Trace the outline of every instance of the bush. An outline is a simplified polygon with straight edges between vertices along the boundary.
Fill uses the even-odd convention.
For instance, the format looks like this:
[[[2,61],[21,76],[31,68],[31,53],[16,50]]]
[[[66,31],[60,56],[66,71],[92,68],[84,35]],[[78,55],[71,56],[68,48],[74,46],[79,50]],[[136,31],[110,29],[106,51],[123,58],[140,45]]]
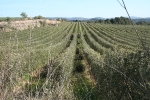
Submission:
[[[106,96],[107,96],[106,94],[107,92],[109,96],[118,100],[127,99],[128,99],[132,98],[133,100],[144,99],[148,99],[149,92],[150,88],[148,84],[150,80],[150,61],[146,54],[146,53],[139,51],[138,52],[129,54],[128,55],[124,54],[120,54],[118,53],[114,54],[110,54],[106,56],[104,61],[106,62],[103,68],[100,68],[101,71],[100,72],[99,76],[97,77],[99,81],[99,86],[98,86],[102,92],[100,93],[102,94]],[[145,83],[145,87],[143,87],[144,85]]]

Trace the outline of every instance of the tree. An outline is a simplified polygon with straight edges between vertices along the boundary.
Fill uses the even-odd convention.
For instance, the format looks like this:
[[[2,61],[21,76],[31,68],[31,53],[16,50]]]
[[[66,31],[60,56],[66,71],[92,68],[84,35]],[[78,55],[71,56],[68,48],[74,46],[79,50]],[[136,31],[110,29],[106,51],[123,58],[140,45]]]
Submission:
[[[38,17],[38,19],[42,19],[43,18],[40,14]]]
[[[140,21],[135,24],[139,25],[147,25],[148,23],[144,21]]]
[[[10,17],[6,17],[6,21],[9,22],[11,20]]]
[[[27,14],[24,12],[23,11],[20,15],[24,18],[27,18]]]
[[[40,14],[39,16],[35,16],[34,19],[42,19],[43,18]]]
[[[106,19],[105,22],[107,24],[111,24],[111,21],[108,19]]]

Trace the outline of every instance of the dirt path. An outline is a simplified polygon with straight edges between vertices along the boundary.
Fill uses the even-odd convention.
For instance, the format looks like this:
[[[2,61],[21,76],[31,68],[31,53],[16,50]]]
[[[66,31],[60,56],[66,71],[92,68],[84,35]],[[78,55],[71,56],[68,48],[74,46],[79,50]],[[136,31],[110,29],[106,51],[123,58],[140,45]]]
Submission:
[[[96,82],[93,77],[90,73],[90,67],[83,52],[82,47],[82,41],[80,37],[79,37],[77,41],[76,56],[74,63],[75,71],[74,71],[72,80],[74,88],[74,94],[77,99],[82,100],[97,100],[95,99],[99,98],[98,90],[97,90],[96,86]]]
[[[96,85],[96,81],[95,80],[91,74],[91,72],[90,74],[91,69],[88,63],[84,54],[83,55],[83,50],[82,52],[83,60],[82,60],[84,67],[85,65],[85,69],[84,73],[86,78],[92,83],[94,84],[92,85]]]

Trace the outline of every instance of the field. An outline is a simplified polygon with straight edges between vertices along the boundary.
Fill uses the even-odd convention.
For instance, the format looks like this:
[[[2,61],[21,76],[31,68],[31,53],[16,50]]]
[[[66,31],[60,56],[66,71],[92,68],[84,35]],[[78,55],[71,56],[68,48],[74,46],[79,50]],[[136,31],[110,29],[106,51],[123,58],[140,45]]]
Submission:
[[[142,42],[139,39],[135,31],[131,25],[117,25],[101,24],[81,22],[62,22],[57,27],[52,25],[43,27],[38,27],[33,29],[29,27],[28,29],[21,31],[16,30],[11,32],[0,32],[0,96],[2,100],[19,99],[60,100],[119,100],[146,100],[150,99],[150,58],[149,54],[150,40],[150,26],[136,26],[138,33],[141,38]]]

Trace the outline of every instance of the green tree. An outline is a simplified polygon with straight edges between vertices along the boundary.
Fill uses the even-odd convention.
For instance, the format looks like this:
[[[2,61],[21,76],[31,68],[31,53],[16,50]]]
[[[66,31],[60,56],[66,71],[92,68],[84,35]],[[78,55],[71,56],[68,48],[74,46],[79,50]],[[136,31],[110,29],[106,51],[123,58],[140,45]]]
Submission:
[[[38,19],[42,19],[43,18],[40,14],[38,17]]]
[[[100,19],[99,22],[100,23],[104,24],[104,20]]]
[[[35,16],[34,19],[42,19],[43,18],[40,14],[39,16]]]
[[[108,19],[106,19],[105,22],[107,24],[111,24],[111,21]]]
[[[147,25],[148,23],[144,21],[140,21],[135,24],[139,25]]]
[[[23,11],[20,15],[24,18],[27,18],[27,14],[24,12]]]
[[[11,20],[10,17],[6,17],[6,21],[9,22]]]

